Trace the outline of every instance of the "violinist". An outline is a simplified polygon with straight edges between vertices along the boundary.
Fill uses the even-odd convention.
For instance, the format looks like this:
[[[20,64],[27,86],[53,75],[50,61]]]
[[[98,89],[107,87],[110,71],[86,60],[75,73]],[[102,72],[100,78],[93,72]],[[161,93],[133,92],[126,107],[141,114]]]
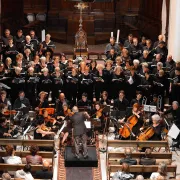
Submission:
[[[7,106],[5,104],[1,103],[0,104],[0,118],[5,116],[5,112],[7,111]]]
[[[131,138],[131,140],[135,140],[137,135],[139,134],[139,129],[142,127],[143,123],[142,115],[140,109],[140,107],[138,103],[135,103],[132,108],[133,109],[128,110],[126,113],[126,114],[125,118],[118,120],[123,126],[123,131],[127,126],[125,125],[128,125],[127,131],[129,131],[131,135],[126,138],[123,137],[122,133],[120,133],[120,138],[122,135],[122,139],[127,139]],[[133,125],[131,127],[131,124],[135,124]]]
[[[48,115],[48,111],[45,109],[43,109],[42,112],[42,116],[39,117],[39,119],[43,120],[45,125],[48,127],[51,127],[56,124],[57,120],[54,118]]]
[[[9,129],[9,125],[10,121],[5,117],[0,117],[0,138],[11,137],[12,135],[10,133]]]
[[[11,137],[19,132],[17,130],[15,127],[17,126],[15,126],[12,128],[10,128],[10,120],[9,120],[5,117],[0,117],[0,138],[4,138]]]
[[[95,101],[95,106],[93,110],[92,111],[92,116],[91,117],[93,118],[100,119],[101,123],[101,128],[96,130],[103,131],[104,130],[105,124],[105,120],[104,119],[105,115],[104,114],[102,105],[97,101],[96,103]]]
[[[35,110],[39,110],[41,108],[48,108],[49,106],[48,102],[46,98],[46,97],[48,93],[44,91],[41,91],[39,94],[39,100],[38,98],[36,102],[36,106]]]
[[[67,140],[68,136],[72,129],[72,124],[70,120],[70,118],[73,114],[70,109],[69,109],[67,104],[64,104],[63,107],[63,112],[61,112],[60,116],[57,116],[57,119],[60,119],[67,122],[64,123],[66,124],[61,133],[62,141],[60,142],[62,146],[63,144],[64,146],[64,142]]]
[[[53,138],[55,134],[55,133],[50,130],[52,129],[46,126],[44,121],[43,119],[39,119],[37,122],[37,128],[34,132],[34,139],[53,139]]]

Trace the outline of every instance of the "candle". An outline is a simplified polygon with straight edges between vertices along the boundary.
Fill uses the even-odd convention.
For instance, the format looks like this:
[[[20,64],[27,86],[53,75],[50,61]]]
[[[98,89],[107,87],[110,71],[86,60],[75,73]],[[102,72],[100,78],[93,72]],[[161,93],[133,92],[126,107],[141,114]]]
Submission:
[[[111,32],[111,37],[113,37],[113,32]]]
[[[118,28],[117,33],[116,43],[119,43],[119,39],[120,31]]]

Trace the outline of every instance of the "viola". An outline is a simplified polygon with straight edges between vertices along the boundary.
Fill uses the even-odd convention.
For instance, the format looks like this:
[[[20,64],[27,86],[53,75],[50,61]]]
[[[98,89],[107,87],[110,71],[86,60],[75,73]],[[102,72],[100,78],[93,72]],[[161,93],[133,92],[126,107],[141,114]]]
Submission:
[[[96,117],[99,118],[103,115],[102,114],[104,108],[102,108],[96,111]]]
[[[48,116],[44,118],[44,120],[47,124],[47,122],[53,123],[57,120],[56,119],[51,117],[52,116]]]

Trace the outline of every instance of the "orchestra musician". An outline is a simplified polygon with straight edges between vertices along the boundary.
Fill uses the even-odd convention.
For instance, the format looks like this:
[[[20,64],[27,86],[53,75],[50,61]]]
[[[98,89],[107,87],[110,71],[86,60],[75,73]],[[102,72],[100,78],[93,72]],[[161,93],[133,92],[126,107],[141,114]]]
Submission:
[[[154,114],[151,118],[152,119],[152,122],[150,122],[150,126],[149,127],[146,127],[146,130],[144,131],[144,127],[143,126],[140,128],[141,131],[144,131],[144,132],[147,131],[148,132],[149,131],[148,140],[155,140],[155,141],[162,140],[162,137],[161,136],[163,132],[164,128],[163,124],[161,123],[161,119],[160,116],[158,114]],[[138,139],[141,140],[141,137],[139,136]]]
[[[24,91],[20,91],[19,93],[19,97],[15,100],[13,107],[13,109],[17,109],[25,107],[30,108],[30,104],[29,99],[25,97],[25,95]]]
[[[56,101],[56,112],[58,113],[63,111],[63,105],[65,104],[69,105],[69,102],[66,98],[64,93],[60,93],[59,96],[59,97]]]
[[[171,114],[173,117],[173,124],[174,122],[176,126],[180,129],[180,107],[178,102],[177,101],[173,101],[172,103],[172,107],[166,111],[161,114],[165,114],[163,115]],[[178,135],[177,140],[176,138],[177,144],[174,144],[176,145],[174,146],[179,148],[180,142],[180,135]]]
[[[127,106],[128,108],[129,102],[125,97],[125,92],[122,90],[120,90],[119,93],[119,97],[118,98],[114,100],[114,109],[117,110],[122,111],[126,111]]]
[[[93,118],[100,119],[101,123],[101,127],[96,129],[95,127],[95,131],[96,130],[103,132],[103,131],[105,127],[105,115],[103,111],[103,109],[104,109],[100,103],[101,102],[96,101],[98,102],[95,102],[94,107],[94,109],[92,109],[92,114],[91,112],[92,116],[91,117]]]
[[[58,114],[57,119],[61,119],[61,121],[65,121],[65,126],[62,131],[60,136],[62,137],[62,141],[60,143],[63,147],[64,145],[64,143],[67,139],[69,135],[69,134],[72,130],[72,124],[70,120],[70,118],[73,114],[69,108],[67,104],[63,104],[63,111],[59,113]]]
[[[45,123],[46,122],[42,119],[40,119],[37,121],[37,125],[36,128],[37,128],[34,132],[34,139],[48,139],[46,140],[50,139],[54,139],[53,138],[55,134],[55,133],[51,131],[51,128],[46,126]]]
[[[4,116],[2,117],[0,117],[0,138],[4,138],[11,137],[18,133],[17,128],[16,130],[16,126],[12,127],[10,126],[11,124],[10,125],[10,120],[9,120]]]
[[[72,109],[73,114],[70,118],[71,122],[72,120],[73,128],[73,134],[75,149],[75,156],[78,160],[80,157],[80,142],[82,142],[83,150],[83,156],[85,159],[88,158],[87,141],[87,137],[86,132],[87,130],[85,124],[86,119],[89,119],[90,117],[87,112],[79,112],[77,105],[76,107],[75,105]]]
[[[127,139],[131,138],[129,139],[135,140],[137,135],[139,134],[139,131],[143,124],[143,120],[141,110],[140,112],[140,107],[138,103],[135,103],[132,108],[131,110],[130,108],[128,112],[127,110],[125,117],[122,119],[118,120],[119,123],[123,125],[123,128],[120,128],[120,129],[119,133],[121,138],[123,139]],[[127,138],[126,133],[125,131],[129,131],[129,135]],[[127,127],[127,130],[126,129]]]
[[[41,108],[48,108],[49,106],[48,102],[46,98],[46,97],[48,93],[44,91],[41,91],[39,94],[39,99],[37,99],[36,104],[35,108],[36,106],[35,110],[39,110]]]
[[[91,107],[92,106],[92,102],[88,99],[88,97],[87,93],[83,93],[81,99],[77,102],[77,106],[80,107],[86,107],[84,106],[88,107]]]
[[[111,102],[108,98],[108,92],[107,91],[103,91],[101,95],[101,98],[99,102],[101,103],[99,104],[106,105],[110,105],[111,103]]]

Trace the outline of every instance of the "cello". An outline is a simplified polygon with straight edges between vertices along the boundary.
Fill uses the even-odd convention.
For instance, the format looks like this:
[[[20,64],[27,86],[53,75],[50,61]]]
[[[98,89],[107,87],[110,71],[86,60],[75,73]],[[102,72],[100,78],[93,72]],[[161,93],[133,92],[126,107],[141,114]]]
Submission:
[[[119,135],[126,139],[127,138],[131,135],[135,136],[133,132],[132,131],[133,127],[138,123],[138,116],[140,116],[136,113],[132,113],[134,114],[128,118],[126,123],[125,121],[123,124],[124,124],[122,128],[119,129]],[[140,104],[136,103],[133,105],[133,109],[136,108],[137,108],[137,111],[139,111],[139,105]]]

